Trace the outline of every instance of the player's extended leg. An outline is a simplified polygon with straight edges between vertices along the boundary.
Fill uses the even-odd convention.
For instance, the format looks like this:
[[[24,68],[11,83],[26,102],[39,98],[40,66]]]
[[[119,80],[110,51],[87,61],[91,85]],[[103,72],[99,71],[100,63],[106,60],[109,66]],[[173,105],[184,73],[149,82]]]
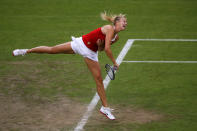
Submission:
[[[71,47],[71,42],[67,42],[67,43],[60,44],[55,46],[50,47],[48,46],[41,46],[30,49],[27,50],[27,53],[41,53],[56,54],[61,53],[70,54],[74,54],[74,52]]]
[[[115,117],[112,115],[111,110],[109,107],[106,106],[108,106],[107,103],[105,91],[103,83],[103,79],[102,78],[100,66],[98,62],[91,60],[87,58],[84,58],[87,65],[93,76],[96,83],[98,95],[99,95],[102,102],[102,106],[103,105],[100,110],[101,113],[107,116],[107,118],[109,118],[111,120],[115,120]]]
[[[12,56],[26,55],[24,54],[31,53],[41,53],[56,54],[62,53],[67,54],[74,54],[74,52],[71,47],[71,42],[67,42],[67,43],[60,44],[55,46],[50,47],[48,46],[41,46],[30,49],[18,49],[14,50],[12,54],[14,55]]]

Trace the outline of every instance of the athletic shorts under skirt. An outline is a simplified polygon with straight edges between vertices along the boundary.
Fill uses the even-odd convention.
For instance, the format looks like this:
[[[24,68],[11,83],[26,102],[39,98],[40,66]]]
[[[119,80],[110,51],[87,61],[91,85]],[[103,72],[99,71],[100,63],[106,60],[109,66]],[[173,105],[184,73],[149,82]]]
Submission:
[[[96,52],[93,51],[88,48],[87,48],[82,39],[82,37],[76,38],[72,36],[71,47],[75,53],[81,55],[86,58],[88,58],[94,61],[98,62],[98,51]]]

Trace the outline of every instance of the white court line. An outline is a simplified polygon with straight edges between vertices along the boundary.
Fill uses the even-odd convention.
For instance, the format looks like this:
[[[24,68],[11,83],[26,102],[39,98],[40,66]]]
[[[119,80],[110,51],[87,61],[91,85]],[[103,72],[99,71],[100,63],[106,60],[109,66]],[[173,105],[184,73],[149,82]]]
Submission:
[[[121,62],[130,63],[197,63],[197,61],[123,61]]]
[[[96,106],[100,98],[99,97],[97,93],[96,93],[89,105],[88,104],[87,110],[84,114],[80,121],[78,123],[74,130],[75,131],[79,131],[83,130],[83,128],[87,122],[88,118],[91,116],[92,112]],[[119,64],[119,66],[122,62],[122,61],[126,55],[128,51],[131,47],[134,41],[135,40],[128,40],[127,42],[120,53],[116,60],[117,64]],[[104,86],[105,90],[110,82],[110,78],[107,76],[106,76],[103,82]]]
[[[197,63],[197,61],[124,61],[122,62],[133,63]],[[178,41],[185,42],[189,41],[196,42],[197,40],[197,39],[130,39],[128,40],[141,41]]]
[[[196,42],[197,40],[197,39],[130,39],[128,40],[141,41],[186,41],[184,42],[191,41]]]

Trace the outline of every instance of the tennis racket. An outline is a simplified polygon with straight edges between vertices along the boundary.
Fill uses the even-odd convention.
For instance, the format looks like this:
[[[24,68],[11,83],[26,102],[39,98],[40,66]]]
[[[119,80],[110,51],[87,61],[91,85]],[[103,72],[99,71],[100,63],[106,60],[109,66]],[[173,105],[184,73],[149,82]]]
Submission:
[[[108,64],[105,65],[106,72],[110,79],[113,80],[115,79],[115,70],[117,70],[117,68],[113,66],[111,66]]]

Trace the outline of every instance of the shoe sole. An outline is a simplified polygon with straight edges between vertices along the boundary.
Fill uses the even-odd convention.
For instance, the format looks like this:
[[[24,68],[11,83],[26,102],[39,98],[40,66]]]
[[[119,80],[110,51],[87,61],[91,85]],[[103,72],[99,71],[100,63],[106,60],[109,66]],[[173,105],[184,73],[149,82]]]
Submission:
[[[104,115],[104,116],[110,120],[117,120],[115,119],[110,119],[107,115],[100,111],[99,110],[100,113]]]

